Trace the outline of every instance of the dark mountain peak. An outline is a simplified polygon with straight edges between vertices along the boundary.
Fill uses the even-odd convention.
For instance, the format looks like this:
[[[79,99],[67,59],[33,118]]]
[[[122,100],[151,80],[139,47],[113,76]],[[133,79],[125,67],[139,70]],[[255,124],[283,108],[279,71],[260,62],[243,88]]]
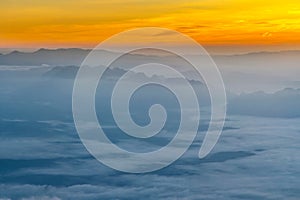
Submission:
[[[89,49],[73,48],[65,48],[51,49],[41,48],[39,49],[33,53],[42,52],[86,52],[91,50]]]
[[[281,51],[266,51],[252,52],[244,54],[237,54],[232,56],[263,56],[268,55],[272,56],[277,55],[291,55],[300,54],[300,50],[285,50]]]
[[[4,55],[19,55],[25,53],[17,50],[15,50],[7,54]]]
[[[51,65],[80,65],[83,60],[87,55],[89,52],[89,50],[79,49],[46,49],[42,48],[34,52],[24,52],[14,51],[8,54],[0,56],[0,65],[19,65],[24,66],[29,65],[40,66],[44,64]]]

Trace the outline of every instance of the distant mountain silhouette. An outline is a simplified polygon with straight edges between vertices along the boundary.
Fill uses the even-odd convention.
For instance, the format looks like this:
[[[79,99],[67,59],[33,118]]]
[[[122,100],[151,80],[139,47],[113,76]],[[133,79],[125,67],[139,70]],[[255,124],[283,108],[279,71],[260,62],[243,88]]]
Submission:
[[[74,79],[76,75],[79,68],[79,66],[54,66],[56,67],[51,67],[47,72],[43,73],[43,77],[54,78],[70,79]],[[155,79],[159,79],[167,81],[174,84],[178,83],[179,78],[167,78],[163,76],[159,76],[155,75],[151,77],[150,77],[143,73],[136,73],[132,71],[131,72],[132,76],[134,74],[136,79],[138,75],[140,77],[139,78],[143,80],[148,79],[154,81]],[[114,79],[118,80],[124,73],[128,72],[129,71],[119,68],[107,68],[106,73],[106,77],[111,80]],[[191,80],[187,80],[193,85],[197,85],[199,86],[204,85],[204,83],[200,81]]]
[[[45,64],[50,65],[80,65],[80,64],[90,51],[91,50],[75,49],[58,49],[54,50],[44,49],[40,49],[40,50],[33,52],[24,52],[14,51],[8,54],[2,55],[0,55],[0,65],[32,65],[37,66]]]
[[[89,49],[70,48],[68,49],[56,49],[52,50],[48,49],[40,49],[34,52],[26,52],[14,51],[10,53],[6,54],[0,54],[0,65],[8,65],[35,66],[39,66],[44,64],[54,66],[67,66],[74,65],[79,66],[91,50]],[[280,51],[278,52],[258,52],[245,54],[229,55],[211,55],[217,63],[231,64],[232,63],[236,64],[240,63],[243,64],[246,60],[253,64],[258,63],[263,63],[267,60],[271,60],[277,63],[286,63],[286,59],[300,60],[300,51]],[[147,55],[139,55],[139,57]],[[155,60],[155,56],[151,55]],[[107,53],[113,53],[111,52],[104,52]]]
[[[229,99],[228,109],[230,114],[250,115],[254,116],[273,117],[278,117],[289,118],[300,117],[300,89],[287,88],[274,93],[266,93],[261,91],[247,94],[242,94],[234,96]]]
[[[290,65],[294,65],[296,61],[300,61],[300,52],[299,50],[295,50],[293,51],[289,51],[267,52],[256,52],[244,54],[228,55],[220,55],[212,56],[218,65],[237,65],[244,66],[247,62],[247,64],[251,64],[257,66],[264,66],[266,67],[274,65],[274,64],[283,66]]]
[[[50,70],[43,74],[44,77],[55,78],[73,79],[74,79],[79,68],[78,66],[58,66],[50,69]]]

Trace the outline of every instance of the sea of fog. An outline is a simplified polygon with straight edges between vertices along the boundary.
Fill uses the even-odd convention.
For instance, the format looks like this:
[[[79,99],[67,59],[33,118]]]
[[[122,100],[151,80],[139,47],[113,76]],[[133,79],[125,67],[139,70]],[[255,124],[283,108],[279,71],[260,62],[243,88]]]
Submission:
[[[299,104],[295,100],[299,98],[300,91],[289,89],[269,97],[264,93],[256,93],[243,96],[230,95],[235,109],[231,108],[227,116],[223,132],[217,144],[211,153],[203,159],[198,159],[198,152],[207,129],[210,113],[209,102],[206,98],[202,105],[202,115],[198,134],[192,145],[181,158],[169,166],[158,171],[141,174],[131,174],[116,171],[102,164],[89,154],[83,145],[76,131],[72,114],[72,91],[74,78],[77,70],[71,67],[63,68],[58,68],[47,66],[38,67],[2,66],[0,74],[0,149],[0,199],[43,199],[47,200],[68,199],[202,199],[210,200],[221,199],[227,200],[244,199],[287,199],[296,200],[300,198],[300,160],[299,153],[300,133]],[[120,131],[115,125],[111,116],[100,101],[102,96],[96,96],[96,109],[106,111],[97,113],[106,124],[108,137],[115,143],[123,148],[133,151],[144,151],[153,150],[167,143],[175,134],[178,121],[178,104],[172,95],[163,89],[154,87],[152,88],[143,88],[149,92],[137,94],[134,101],[138,107],[132,109],[134,120],[142,125],[148,124],[147,110],[150,106],[149,95],[154,99],[155,103],[159,103],[170,109],[169,114],[170,119],[166,124],[167,135],[158,135],[156,139],[151,141],[133,140],[129,137],[124,137]],[[244,100],[246,99],[272,99],[280,105],[287,100],[283,97],[293,100],[293,110],[288,107],[283,107],[277,112],[270,112],[266,115],[262,115],[259,107],[254,113],[244,109],[242,113],[234,105],[242,107],[257,106]],[[207,94],[200,94],[204,99]],[[273,104],[269,101],[265,104]]]

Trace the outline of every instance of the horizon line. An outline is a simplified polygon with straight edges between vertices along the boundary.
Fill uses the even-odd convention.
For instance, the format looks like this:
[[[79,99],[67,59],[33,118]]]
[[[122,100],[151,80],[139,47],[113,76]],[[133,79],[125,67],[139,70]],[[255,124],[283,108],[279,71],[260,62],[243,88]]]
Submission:
[[[243,55],[261,53],[274,53],[291,52],[300,51],[300,46],[296,48],[280,48],[280,46],[277,48],[267,48],[264,46],[254,46],[258,48],[252,48],[248,46],[234,46],[236,45],[228,46],[223,46],[207,45],[203,45],[203,47],[209,54],[214,55]],[[27,47],[16,47],[12,48],[0,47],[0,55],[6,55],[15,52],[28,53],[32,53],[37,52],[41,50],[72,50],[85,50],[90,51],[96,48],[76,47],[39,47],[35,48]]]

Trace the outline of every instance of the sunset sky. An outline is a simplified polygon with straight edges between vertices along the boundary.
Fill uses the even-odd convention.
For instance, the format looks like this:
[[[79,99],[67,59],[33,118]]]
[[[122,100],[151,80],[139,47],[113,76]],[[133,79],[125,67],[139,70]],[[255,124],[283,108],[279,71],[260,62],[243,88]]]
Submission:
[[[217,46],[280,46],[292,49],[300,47],[300,5],[299,0],[227,0],[191,0],[187,1],[179,0],[152,1],[138,0],[111,0],[107,1],[95,0],[61,0],[57,1],[47,0],[42,1],[30,0],[0,0],[0,48],[35,48],[76,47],[91,48],[106,38],[123,30],[148,26],[155,26],[169,28],[185,33],[204,45]]]

